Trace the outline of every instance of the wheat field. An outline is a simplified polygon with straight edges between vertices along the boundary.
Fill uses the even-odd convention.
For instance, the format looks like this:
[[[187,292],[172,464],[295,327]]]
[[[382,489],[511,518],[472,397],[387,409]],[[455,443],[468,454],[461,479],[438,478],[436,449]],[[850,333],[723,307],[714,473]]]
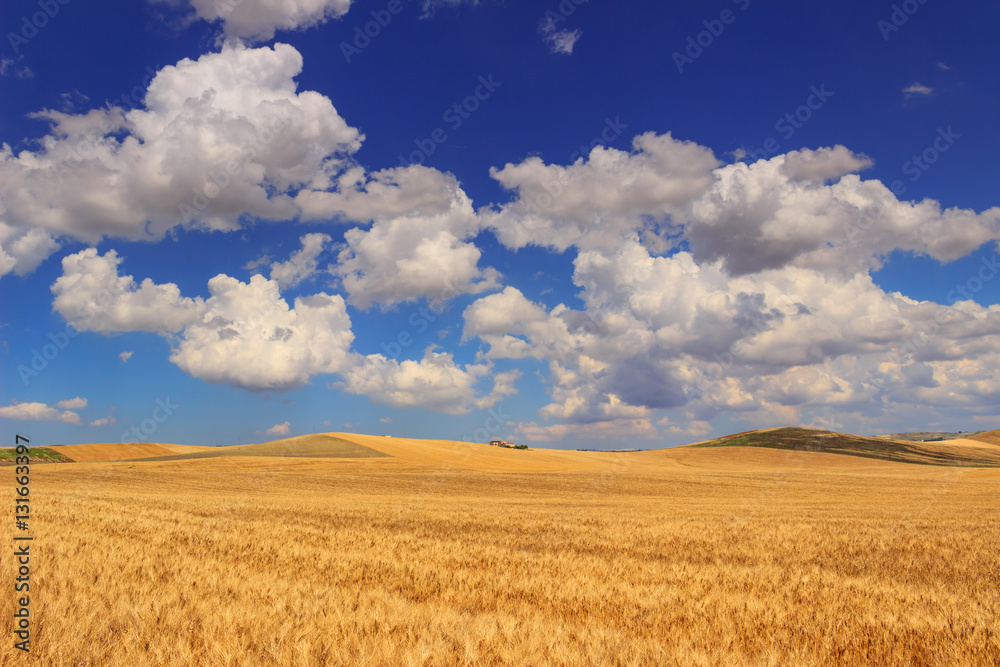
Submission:
[[[425,462],[397,441],[394,456],[362,459],[256,458],[34,465],[33,470],[32,651],[28,656],[12,648],[13,570],[8,558],[0,574],[0,612],[5,620],[0,665],[438,666],[453,665],[1000,665],[1000,471],[911,465],[824,454],[726,448],[636,454],[534,453],[542,469],[516,473],[525,452],[452,449],[453,461],[442,460],[441,448]],[[507,472],[476,469],[479,456],[511,456]],[[10,507],[13,484],[3,484],[1,497]]]

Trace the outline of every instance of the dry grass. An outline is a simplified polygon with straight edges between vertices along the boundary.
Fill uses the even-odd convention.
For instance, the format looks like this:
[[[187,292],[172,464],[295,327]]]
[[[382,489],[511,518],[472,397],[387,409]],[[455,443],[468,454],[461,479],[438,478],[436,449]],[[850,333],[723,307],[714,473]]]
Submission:
[[[196,446],[146,442],[142,443],[110,443],[54,446],[50,448],[77,462],[110,461],[191,453],[204,451],[210,448]]]
[[[466,456],[453,447],[453,467],[429,466],[402,457],[340,460],[253,458],[111,464],[105,463],[37,465],[33,470],[35,553],[33,563],[34,648],[30,657],[14,656],[9,622],[4,623],[0,664],[61,665],[429,665],[1000,665],[999,471],[905,465],[826,454],[726,448],[611,456],[579,458],[584,471],[495,473],[457,464],[497,465],[489,450]],[[11,561],[5,557],[0,580],[0,615],[12,615]],[[10,507],[12,484],[3,484],[0,499]],[[496,451],[514,457],[532,452]]]
[[[995,430],[978,434],[970,437],[972,440],[992,445],[1000,446],[1000,430]]]

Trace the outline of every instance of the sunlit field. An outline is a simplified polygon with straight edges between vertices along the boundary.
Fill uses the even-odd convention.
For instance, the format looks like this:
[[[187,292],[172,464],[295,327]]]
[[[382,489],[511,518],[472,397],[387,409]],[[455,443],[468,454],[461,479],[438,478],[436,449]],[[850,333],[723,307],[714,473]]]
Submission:
[[[13,649],[11,595],[2,595],[2,664],[63,665],[817,665],[1000,665],[1000,470],[897,463],[831,454],[727,447],[619,454],[499,450],[488,446],[381,442],[381,458],[254,457],[50,464],[33,466],[32,650],[29,656]],[[13,568],[5,557],[0,588],[13,590]],[[4,484],[3,502],[12,503],[11,484]]]

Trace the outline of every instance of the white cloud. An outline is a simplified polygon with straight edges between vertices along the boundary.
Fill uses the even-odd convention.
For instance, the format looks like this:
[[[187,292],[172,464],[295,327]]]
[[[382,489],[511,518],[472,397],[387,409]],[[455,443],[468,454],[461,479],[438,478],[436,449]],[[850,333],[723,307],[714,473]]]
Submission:
[[[482,210],[483,224],[492,228],[503,243],[514,249],[533,244],[562,251],[574,245],[583,248],[617,245],[621,237],[629,232],[645,229],[649,219],[663,222],[670,216],[680,215],[688,204],[716,182],[712,171],[720,164],[710,150],[694,143],[676,140],[669,134],[646,133],[633,138],[633,152],[601,147],[595,147],[585,161],[582,157],[570,166],[546,165],[540,158],[532,157],[518,164],[507,164],[501,169],[491,169],[491,176],[505,188],[516,192],[516,199],[494,211]]]
[[[322,293],[297,297],[292,308],[281,298],[278,283],[256,274],[247,284],[222,274],[208,281],[208,299],[183,297],[175,284],[159,285],[146,278],[138,288],[131,276],[120,277],[117,272],[120,261],[113,249],[100,257],[94,248],[64,258],[64,274],[53,284],[54,308],[78,329],[105,333],[133,331],[174,332],[170,360],[191,375],[212,383],[224,383],[253,390],[285,390],[306,384],[315,373],[336,373],[347,364],[353,335],[344,300],[341,296]]]
[[[421,298],[445,301],[457,295],[496,289],[501,275],[491,267],[481,269],[478,265],[482,252],[469,240],[480,228],[470,200],[453,176],[423,167],[413,166],[381,171],[366,178],[359,170],[344,175],[338,193],[309,193],[296,200],[313,215],[341,215],[360,220],[374,219],[370,229],[353,228],[345,232],[345,244],[332,271],[340,279],[352,305],[363,308],[378,304],[384,307]]]
[[[582,31],[578,29],[574,30],[558,29],[558,24],[566,20],[564,14],[548,11],[539,24],[539,31],[542,35],[551,52],[568,55],[572,53],[575,44],[582,35]]]
[[[119,354],[119,359],[120,357],[122,364],[127,363],[132,356],[134,351],[124,351]]]
[[[583,311],[560,305],[547,309],[528,300],[514,287],[481,298],[465,309],[463,339],[480,338],[487,346],[481,353],[486,360],[534,358],[548,361],[551,402],[540,409],[538,415],[555,424],[525,427],[532,438],[563,437],[591,424],[644,424],[662,410],[685,409],[687,428],[663,421],[668,433],[698,436],[708,432],[704,423],[725,411],[762,423],[798,423],[808,415],[856,410],[879,415],[908,406],[959,406],[968,410],[982,409],[1000,398],[1000,382],[990,370],[1000,359],[1000,306],[984,307],[967,300],[949,306],[917,301],[879,289],[866,272],[853,275],[789,265],[740,276],[728,275],[721,260],[698,264],[689,252],[657,258],[635,240],[618,246],[580,251],[575,261],[574,283],[582,289]]]
[[[339,18],[349,10],[353,0],[153,0],[157,2],[191,10],[197,18],[212,22],[221,22],[224,36],[266,41],[270,40],[277,30],[301,30],[323,23],[332,18]]]
[[[565,424],[541,425],[534,422],[520,422],[515,425],[515,432],[525,439],[532,442],[546,442],[567,440],[618,440],[625,437],[651,439],[659,435],[658,431],[648,419],[623,419],[589,424]]]
[[[914,82],[901,91],[908,97],[917,95],[924,96],[928,96],[933,95],[934,89],[918,82]]]
[[[882,259],[896,249],[928,255],[940,261],[951,261],[968,254],[986,242],[1000,240],[1000,206],[978,213],[956,208],[943,210],[935,200],[926,199],[918,203],[899,201],[886,186],[876,180],[864,181],[850,172],[827,186],[820,179],[833,179],[841,170],[867,166],[868,160],[838,147],[817,151],[799,151],[746,165],[738,162],[715,170],[716,183],[692,204],[683,233],[699,263],[723,259],[726,270],[737,275],[792,265],[848,275],[881,267]]]
[[[41,421],[52,421],[78,425],[82,420],[78,414],[69,410],[62,411],[39,402],[15,402],[7,406],[0,406],[0,417],[9,419]]]
[[[101,426],[111,425],[117,423],[116,417],[111,416],[100,418],[90,422],[88,425],[96,427]]]
[[[148,85],[143,107],[129,111],[114,107],[74,115],[45,109],[35,116],[51,121],[52,132],[40,140],[42,149],[15,154],[6,143],[0,149],[0,198],[4,199],[3,224],[18,229],[36,228],[54,236],[65,235],[96,244],[104,235],[157,241],[170,228],[182,226],[214,230],[236,230],[245,215],[271,220],[292,219],[299,213],[289,194],[302,188],[327,188],[331,177],[359,147],[363,137],[340,117],[328,98],[312,91],[296,92],[295,76],[302,70],[302,57],[291,45],[280,44],[254,49],[236,45],[161,69]],[[6,239],[0,239],[8,255]]]
[[[450,414],[461,414],[469,412],[477,399],[474,385],[490,371],[487,365],[468,365],[463,368],[454,363],[453,357],[450,353],[436,352],[431,346],[420,361],[387,359],[379,353],[358,359],[356,365],[343,373],[344,381],[341,385],[347,392],[366,395],[372,402],[396,408],[423,408]]]
[[[53,308],[78,330],[108,333],[114,332],[143,331],[160,332],[177,331],[197,320],[206,309],[202,298],[182,298],[178,286],[172,283],[157,285],[147,278],[138,286],[131,276],[118,276],[118,268],[122,260],[113,249],[101,256],[94,247],[63,258],[63,273],[51,287],[54,295]]]
[[[582,35],[582,31],[578,29],[572,31],[564,30],[549,32],[543,36],[550,49],[553,53],[571,55],[575,44]]]
[[[23,54],[16,59],[10,59],[0,58],[0,76],[12,76],[18,79],[30,79],[34,77],[33,70],[22,64],[23,58]]]
[[[84,408],[87,406],[88,402],[87,398],[77,397],[76,398],[63,400],[55,403],[55,407],[65,410],[75,410]]]
[[[332,240],[331,236],[320,233],[312,233],[301,236],[301,249],[292,254],[288,261],[272,263],[270,269],[270,277],[283,289],[294,286],[315,276],[318,271],[318,258]]]
[[[348,351],[353,340],[350,321],[342,296],[322,293],[296,298],[292,308],[280,296],[278,284],[257,274],[247,284],[223,274],[211,279],[208,284],[210,296],[205,302],[205,312],[198,321],[188,324],[178,338],[169,359],[189,374],[211,383],[224,383],[253,390],[287,390],[306,384],[314,374],[339,372],[348,362]]]
[[[0,277],[12,272],[20,276],[30,273],[35,269],[60,246],[49,233],[40,228],[28,229],[16,228],[6,224],[0,220]],[[0,202],[0,219],[3,216],[2,202]]]
[[[820,183],[868,168],[872,165],[871,159],[866,156],[855,154],[845,147],[838,145],[832,148],[822,148],[815,150],[804,149],[786,153],[781,168],[782,173],[792,180],[816,181]]]
[[[472,241],[483,227],[455,176],[417,165],[368,173],[350,160],[364,138],[338,115],[328,98],[311,91],[297,92],[294,78],[303,67],[300,53],[284,43],[266,49],[227,44],[221,51],[161,69],[149,84],[143,108],[127,111],[115,107],[76,114],[45,110],[36,115],[52,122],[52,132],[41,140],[41,150],[15,153],[6,145],[0,152],[0,273],[28,273],[57,248],[59,237],[66,236],[94,243],[107,236],[157,241],[176,226],[225,231],[241,228],[244,218],[322,220],[371,224],[348,230],[332,270],[353,305],[386,307],[423,298],[446,300],[458,294],[486,292],[499,286],[500,274],[492,267],[480,267],[481,252]],[[285,262],[273,262],[270,275],[285,289],[316,275],[318,256],[332,239],[324,234],[304,235],[302,249]],[[152,311],[146,330],[179,329],[184,321],[159,322]],[[97,331],[126,330],[130,324],[113,320],[88,324]],[[70,311],[70,316],[86,321],[81,312]]]
[[[505,396],[514,395],[518,393],[514,383],[524,374],[517,369],[513,370],[494,374],[493,379],[493,388],[489,395],[481,397],[475,401],[475,406],[480,409],[486,409],[491,407],[501,400]]]
[[[278,436],[287,436],[291,433],[290,422],[286,421],[275,425],[267,429],[263,432],[265,435]]]

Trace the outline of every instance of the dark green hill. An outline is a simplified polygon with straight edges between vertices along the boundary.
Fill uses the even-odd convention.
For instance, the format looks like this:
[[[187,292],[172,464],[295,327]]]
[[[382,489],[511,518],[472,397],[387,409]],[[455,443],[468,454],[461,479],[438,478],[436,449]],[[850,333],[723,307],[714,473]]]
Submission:
[[[871,438],[821,430],[795,427],[787,427],[764,431],[755,431],[728,436],[690,446],[695,448],[710,447],[755,447],[846,455],[905,463],[948,466],[1000,467],[1000,452],[943,443],[905,443],[879,438]]]
[[[62,463],[71,462],[73,460],[54,450],[44,447],[28,447],[28,453],[30,464],[41,463]],[[2,448],[0,451],[0,465],[15,465],[17,455],[15,448]]]

